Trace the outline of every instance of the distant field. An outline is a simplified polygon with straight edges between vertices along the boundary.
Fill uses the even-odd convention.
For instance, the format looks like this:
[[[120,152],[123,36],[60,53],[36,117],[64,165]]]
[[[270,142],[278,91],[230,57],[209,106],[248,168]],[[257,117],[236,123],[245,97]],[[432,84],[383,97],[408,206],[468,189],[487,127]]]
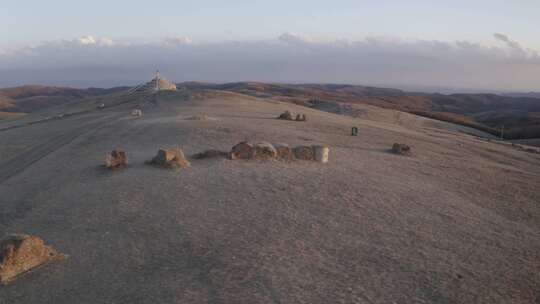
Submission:
[[[27,114],[25,113],[20,113],[4,112],[0,111],[0,120],[9,119],[17,118],[23,116]]]

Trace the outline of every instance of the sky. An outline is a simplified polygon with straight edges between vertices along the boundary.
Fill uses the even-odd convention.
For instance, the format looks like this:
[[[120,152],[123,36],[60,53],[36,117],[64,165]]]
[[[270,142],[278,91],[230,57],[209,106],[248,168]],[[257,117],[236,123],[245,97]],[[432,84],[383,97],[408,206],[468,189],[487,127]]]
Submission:
[[[455,0],[451,1],[397,0],[271,1],[249,0],[148,1],[100,0],[89,1],[59,0],[0,0],[0,86],[34,83],[83,87],[94,86],[132,85],[150,78],[155,69],[159,69],[170,79],[176,81],[208,81],[329,82],[417,88],[448,88],[468,90],[516,91],[540,91],[540,17],[540,0]]]

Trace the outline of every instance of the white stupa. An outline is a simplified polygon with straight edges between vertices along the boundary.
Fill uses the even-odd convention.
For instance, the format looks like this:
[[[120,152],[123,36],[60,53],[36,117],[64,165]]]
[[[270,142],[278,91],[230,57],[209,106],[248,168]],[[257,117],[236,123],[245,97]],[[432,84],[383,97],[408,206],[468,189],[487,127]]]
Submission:
[[[154,93],[161,91],[176,91],[177,89],[176,85],[173,83],[161,77],[159,71],[157,71],[155,76],[151,81],[136,87],[132,89],[133,92],[137,92]]]

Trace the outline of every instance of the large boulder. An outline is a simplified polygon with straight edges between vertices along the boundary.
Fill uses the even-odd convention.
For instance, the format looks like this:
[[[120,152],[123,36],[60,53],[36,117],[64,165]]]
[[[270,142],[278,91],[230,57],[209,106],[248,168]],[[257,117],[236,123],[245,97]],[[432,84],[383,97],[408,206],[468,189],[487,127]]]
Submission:
[[[0,243],[0,284],[5,284],[14,279],[15,277],[47,262],[63,258],[63,255],[60,254],[52,248],[45,245],[42,239],[38,237],[28,235],[18,234],[16,235],[11,235],[3,239]]]
[[[160,149],[155,157],[151,161],[150,163],[157,166],[162,166],[160,167],[175,169],[189,167],[190,163],[186,159],[182,150],[178,148],[172,149]]]
[[[254,149],[253,145],[247,142],[241,142],[233,147],[230,152],[229,154],[229,158],[233,160],[240,159],[252,159],[254,154]]]
[[[329,147],[324,145],[315,145],[311,148],[313,148],[314,156],[314,160],[318,162],[325,163],[327,163],[329,159]]]
[[[293,149],[293,150],[295,158],[301,160],[314,160],[314,152],[312,147],[310,146],[298,146]]]
[[[277,158],[280,160],[290,161],[294,159],[294,156],[293,151],[288,144],[282,143],[278,143],[273,145],[276,150],[277,154]]]
[[[275,148],[271,143],[265,142],[259,142],[261,143],[257,143],[253,146],[254,150],[253,157],[255,159],[267,160],[271,159],[275,159],[277,156],[277,152]]]
[[[391,149],[391,153],[392,152],[399,155],[410,155],[411,153],[411,148],[407,145],[406,144],[394,143]]]
[[[127,157],[127,153],[125,151],[119,150],[113,150],[112,152],[107,154],[105,158],[105,166],[109,169],[116,169],[126,167],[128,163]]]

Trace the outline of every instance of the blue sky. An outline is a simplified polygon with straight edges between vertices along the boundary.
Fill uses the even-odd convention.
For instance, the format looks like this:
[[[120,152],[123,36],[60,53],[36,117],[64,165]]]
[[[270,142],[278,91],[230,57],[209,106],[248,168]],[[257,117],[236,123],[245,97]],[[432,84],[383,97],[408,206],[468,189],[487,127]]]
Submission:
[[[218,82],[239,81],[347,83],[410,88],[448,88],[453,90],[540,91],[540,16],[540,0],[455,0],[451,1],[395,0],[364,1],[360,0],[309,1],[211,0],[185,1],[96,0],[92,1],[56,0],[0,0],[0,87],[32,83],[86,87],[97,86],[131,85],[146,81],[158,67],[173,81],[197,80]]]
[[[351,0],[340,1],[300,0],[294,1],[224,0],[173,1],[107,0],[82,1],[64,0],[24,0],[14,1],[0,0],[0,40],[2,45],[7,46],[31,44],[44,41],[73,38],[88,35],[107,37],[114,39],[156,39],[171,36],[189,36],[199,40],[226,40],[267,39],[288,31],[329,38],[359,39],[363,37],[381,35],[449,41],[466,40],[489,43],[493,33],[502,32],[530,47],[540,48],[540,16],[540,1],[532,0],[473,0],[433,1],[419,0],[397,1],[385,0],[373,1]]]

